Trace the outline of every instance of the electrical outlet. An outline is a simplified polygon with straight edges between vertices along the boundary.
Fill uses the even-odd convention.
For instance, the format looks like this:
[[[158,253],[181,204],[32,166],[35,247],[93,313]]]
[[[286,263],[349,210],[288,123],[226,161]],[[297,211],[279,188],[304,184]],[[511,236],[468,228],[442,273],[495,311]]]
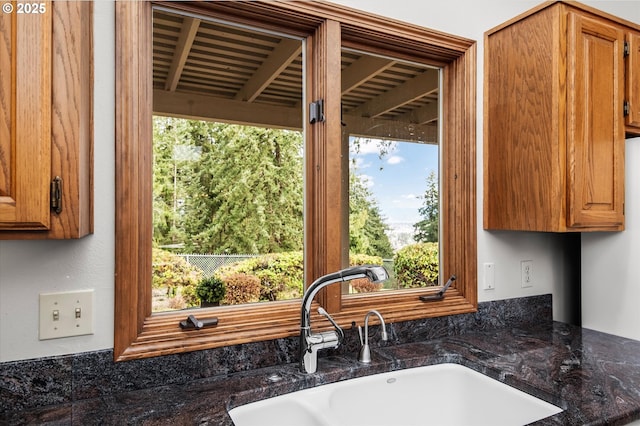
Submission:
[[[494,263],[483,263],[483,290],[491,290],[495,289],[495,267]]]
[[[44,293],[39,295],[40,312],[39,325],[39,339],[42,340],[81,335],[93,334],[93,290],[85,290],[81,291],[77,291],[58,293]]]
[[[521,260],[521,287],[524,288],[533,287],[533,260]]]

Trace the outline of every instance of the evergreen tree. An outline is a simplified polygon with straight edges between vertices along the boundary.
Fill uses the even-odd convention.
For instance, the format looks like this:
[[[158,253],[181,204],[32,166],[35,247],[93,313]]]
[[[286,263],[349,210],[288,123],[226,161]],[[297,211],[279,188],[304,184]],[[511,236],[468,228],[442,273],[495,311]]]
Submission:
[[[206,122],[191,122],[193,132],[192,139],[202,150],[200,159],[189,164],[189,180],[186,184],[187,197],[185,201],[185,230],[189,237],[185,242],[187,249],[202,253],[270,253],[302,249],[303,236],[302,206],[303,202],[302,163],[302,137],[299,132]]]
[[[349,230],[350,252],[354,253],[380,256],[384,258],[389,258],[393,256],[393,249],[387,235],[389,228],[384,222],[380,209],[373,197],[372,193],[366,187],[360,176],[359,177],[353,168],[350,173],[349,213]]]
[[[189,139],[187,121],[168,117],[154,117],[153,128],[154,139],[153,150],[153,228],[154,242],[159,245],[173,244],[180,242],[184,239],[184,232],[182,228],[182,217],[180,213],[178,204],[184,196],[183,183],[184,174],[178,173],[179,168],[184,163],[184,159],[177,155],[180,147],[184,147]]]
[[[301,250],[303,242],[303,175],[302,136],[299,132],[162,117],[154,117],[154,242],[159,245],[182,243],[186,251],[201,253],[270,253]],[[350,173],[350,250],[355,253],[392,257],[393,250],[386,234],[388,230],[376,201],[356,173]]]
[[[431,171],[427,178],[427,187],[423,196],[423,204],[418,210],[420,215],[423,219],[414,225],[414,240],[417,242],[437,242],[439,237],[439,194],[437,177],[434,171]]]

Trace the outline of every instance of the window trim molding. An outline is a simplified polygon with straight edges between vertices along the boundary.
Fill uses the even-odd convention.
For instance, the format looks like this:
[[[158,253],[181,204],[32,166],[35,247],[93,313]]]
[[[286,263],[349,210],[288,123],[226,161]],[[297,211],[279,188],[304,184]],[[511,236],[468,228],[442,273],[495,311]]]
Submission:
[[[472,312],[477,311],[476,184],[476,42],[341,6],[322,2],[256,2],[209,2],[181,2],[170,4],[172,8],[201,13],[215,13],[236,22],[252,23],[250,16],[267,16],[264,26],[295,20],[297,27],[291,31],[307,32],[313,40],[309,53],[321,50],[327,34],[335,36],[337,23],[345,46],[354,45],[366,34],[368,47],[383,53],[388,52],[386,44],[394,45],[393,54],[426,61],[442,67],[444,75],[443,123],[448,123],[443,132],[443,182],[442,205],[447,207],[443,216],[442,269],[444,274],[456,273],[458,279],[443,301],[426,303],[418,300],[417,294],[425,294],[425,289],[344,297],[340,301],[339,288],[326,293],[321,303],[328,305],[338,323],[348,327],[353,320],[360,321],[373,305],[382,312],[388,322]],[[151,217],[152,183],[147,177],[151,176],[152,52],[152,21],[151,2],[117,1],[116,6],[116,191],[114,359],[120,361],[294,336],[299,334],[299,300],[199,310],[198,317],[219,317],[218,327],[194,331],[182,331],[177,324],[186,316],[184,312],[151,315],[151,263],[152,223],[142,218]],[[322,253],[310,270],[311,277],[317,277],[327,269],[334,270],[335,257],[340,248],[335,243],[330,246],[331,254]],[[314,76],[322,87],[326,80],[327,66],[322,65],[320,75]],[[324,213],[311,221],[326,229],[327,217]],[[311,189],[318,191],[327,190],[321,178]],[[311,130],[324,135],[313,137],[328,138],[326,129]],[[328,220],[335,220],[339,213],[335,211]]]

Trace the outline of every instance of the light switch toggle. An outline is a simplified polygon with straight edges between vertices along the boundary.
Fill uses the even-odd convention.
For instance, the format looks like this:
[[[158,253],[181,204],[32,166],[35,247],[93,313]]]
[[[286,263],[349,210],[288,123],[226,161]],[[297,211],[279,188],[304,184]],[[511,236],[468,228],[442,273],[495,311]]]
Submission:
[[[39,295],[40,314],[39,321],[39,339],[42,340],[93,334],[94,320],[93,308],[94,302],[94,289],[54,293],[43,293]]]

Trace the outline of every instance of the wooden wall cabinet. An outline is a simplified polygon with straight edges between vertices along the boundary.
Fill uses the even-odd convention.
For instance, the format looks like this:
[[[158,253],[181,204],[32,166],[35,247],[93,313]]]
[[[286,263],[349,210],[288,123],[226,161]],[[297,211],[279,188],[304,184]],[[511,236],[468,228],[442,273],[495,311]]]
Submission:
[[[93,179],[92,172],[93,150],[92,2],[44,2],[37,5],[37,13],[4,13],[0,14],[0,135],[0,239],[55,239],[78,238],[93,232]],[[52,207],[53,191],[61,195],[59,213]],[[62,181],[61,190],[52,191],[51,183],[58,176]],[[33,4],[29,4],[28,12],[34,12]]]
[[[627,121],[626,119],[627,133],[630,136],[640,136],[640,31],[628,31],[626,37],[626,97]]]
[[[577,3],[554,2],[544,4],[490,31],[485,34],[484,139],[484,228],[490,230],[515,230],[552,232],[619,231],[624,229],[624,154],[625,136],[638,131],[637,120],[632,113],[625,117],[625,103],[638,105],[638,42],[639,26]],[[625,56],[625,44],[637,50],[631,55]],[[627,99],[632,91],[636,99]]]

